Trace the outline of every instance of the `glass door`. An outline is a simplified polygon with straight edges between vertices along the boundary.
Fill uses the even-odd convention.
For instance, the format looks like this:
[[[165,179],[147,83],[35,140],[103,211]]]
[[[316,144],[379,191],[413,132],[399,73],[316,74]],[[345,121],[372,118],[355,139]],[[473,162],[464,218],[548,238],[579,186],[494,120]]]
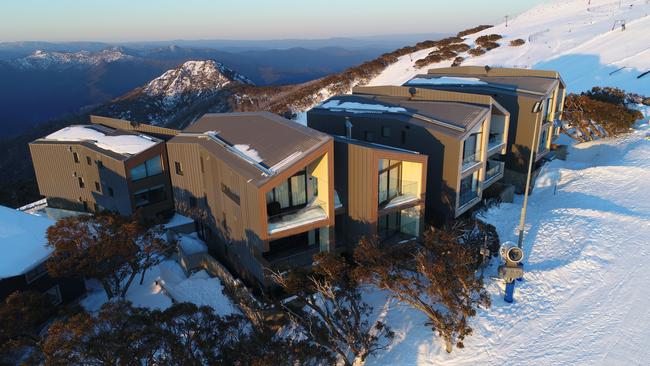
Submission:
[[[388,202],[401,194],[401,178],[402,166],[401,161],[397,161],[385,159],[380,159],[379,164],[379,179],[378,202],[380,205]]]

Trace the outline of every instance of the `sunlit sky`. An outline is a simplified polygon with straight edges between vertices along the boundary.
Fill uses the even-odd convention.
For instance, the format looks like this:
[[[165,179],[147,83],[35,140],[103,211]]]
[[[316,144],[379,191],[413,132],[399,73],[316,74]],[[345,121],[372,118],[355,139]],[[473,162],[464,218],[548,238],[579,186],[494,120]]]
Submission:
[[[517,15],[544,0],[459,0],[449,1],[427,0],[330,0],[324,1],[300,0],[58,0],[0,0],[0,41],[133,41],[215,39],[271,39],[347,37],[377,35],[452,32],[478,24],[493,24],[501,22],[505,15]]]

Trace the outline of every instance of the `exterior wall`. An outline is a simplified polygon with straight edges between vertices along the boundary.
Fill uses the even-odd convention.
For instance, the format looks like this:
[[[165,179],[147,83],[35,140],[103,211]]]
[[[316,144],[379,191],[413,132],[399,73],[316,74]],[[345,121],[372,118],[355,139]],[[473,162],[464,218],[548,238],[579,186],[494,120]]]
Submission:
[[[169,162],[172,168],[171,177],[176,210],[196,220],[199,233],[209,246],[210,253],[220,259],[233,271],[237,273],[249,283],[260,283],[265,287],[270,285],[266,269],[268,264],[261,254],[269,250],[269,241],[319,228],[326,228],[329,249],[333,249],[334,236],[329,229],[334,227],[333,179],[329,179],[333,174],[333,146],[331,142],[297,162],[293,167],[272,178],[260,188],[241,175],[229,165],[203,148],[200,144],[188,143],[175,143],[171,141],[168,145]],[[327,209],[330,214],[327,220],[293,229],[284,231],[279,235],[271,237],[268,233],[265,193],[276,185],[310,164],[312,164],[314,174],[323,178],[319,180],[319,198],[326,202]],[[176,174],[174,166],[176,161],[182,165],[183,175]]]
[[[117,212],[123,215],[130,215],[136,210],[132,194],[145,187],[164,185],[168,199],[154,205],[143,207],[142,213],[146,216],[151,217],[172,209],[172,200],[165,146],[162,142],[144,152],[125,161],[97,151],[83,144],[66,143],[34,142],[29,145],[40,193],[48,199],[48,206],[76,211],[96,211],[95,207]],[[162,155],[163,174],[153,177],[149,177],[136,182],[130,182],[129,169],[157,155]],[[84,189],[79,186],[79,176],[84,180]],[[79,163],[74,162],[73,153],[77,153]],[[95,184],[99,182],[99,191]]]
[[[125,170],[127,178],[127,183],[130,194],[129,199],[131,207],[135,210],[139,209],[143,216],[148,217],[153,217],[160,214],[171,214],[173,207],[173,195],[171,187],[169,164],[166,146],[163,142],[141,153],[128,159],[125,163]],[[157,156],[161,156],[162,170],[162,174],[145,178],[135,181],[132,180],[130,173],[131,169]],[[160,185],[164,186],[165,198],[163,201],[137,208],[134,197],[134,193],[147,188],[155,187]]]
[[[436,132],[430,131],[417,125],[409,123],[407,117],[355,114],[347,114],[353,126],[351,138],[364,141],[366,132],[370,132],[374,137],[374,142],[385,145],[419,152],[428,156],[426,170],[426,207],[425,216],[427,220],[439,219],[443,217],[453,217],[457,192],[459,168],[459,163],[461,159],[461,141],[456,138]],[[308,112],[308,126],[317,130],[334,135],[344,136],[346,132],[345,125],[346,113],[332,112],[314,109]],[[354,156],[348,159],[361,167],[366,163],[362,157]],[[390,136],[382,137],[382,127],[388,127],[391,131]],[[352,196],[360,196],[351,191]],[[402,133],[406,137],[402,142]],[[357,179],[369,179],[361,177]]]
[[[259,210],[260,204],[257,188],[247,182],[222,161],[214,157],[198,144],[168,143],[168,151],[171,171],[171,179],[176,210],[196,220],[199,228],[199,234],[208,243],[211,254],[225,261],[227,265],[249,281],[263,281],[263,270],[257,258],[264,249],[264,238]],[[230,191],[239,196],[239,204],[223,192],[223,187],[227,187]],[[182,165],[182,175],[177,174],[174,169],[175,161]]]
[[[81,144],[41,143],[29,144],[40,193],[48,199],[48,203],[51,207],[60,208],[76,211],[84,211],[83,201],[87,202],[88,210],[92,210],[95,203],[107,209],[127,215],[132,212],[131,200],[123,161],[118,160],[101,154]],[[79,187],[78,177],[83,177],[85,188]],[[80,159],[76,164],[72,155],[75,151]],[[102,185],[100,193],[95,188],[95,181]],[[103,168],[99,169],[96,161],[101,161]],[[108,187],[112,188],[114,195],[110,197]],[[91,165],[87,165],[87,157],[91,158]]]
[[[46,273],[32,282],[28,283],[24,274],[23,275],[0,279],[0,302],[3,302],[6,297],[17,291],[34,291],[44,293],[53,287],[58,285],[61,296],[62,304],[66,304],[76,299],[85,292],[85,286],[83,280],[77,279],[60,278],[54,279]]]
[[[426,193],[426,156],[408,153],[394,152],[382,149],[377,149],[352,143],[336,141],[335,146],[335,163],[341,178],[337,180],[335,188],[339,194],[346,210],[344,227],[345,231],[339,231],[344,237],[344,241],[348,249],[352,248],[362,236],[377,235],[377,222],[380,211],[378,203],[378,193],[379,159],[388,159],[402,161],[402,179],[416,182],[419,200],[407,207],[420,206],[423,211],[423,204]]]

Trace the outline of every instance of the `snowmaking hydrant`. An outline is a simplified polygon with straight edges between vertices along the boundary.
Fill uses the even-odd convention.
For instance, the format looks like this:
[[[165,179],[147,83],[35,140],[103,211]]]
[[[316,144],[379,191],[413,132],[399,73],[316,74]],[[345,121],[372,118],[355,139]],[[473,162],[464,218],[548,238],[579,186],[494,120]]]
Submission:
[[[522,261],[523,259],[523,250],[515,244],[511,242],[506,242],[501,245],[499,252],[501,257],[506,264],[498,266],[498,271],[499,277],[503,279],[506,283],[504,299],[507,303],[512,303],[514,299],[514,293],[515,281],[522,278],[524,273]]]

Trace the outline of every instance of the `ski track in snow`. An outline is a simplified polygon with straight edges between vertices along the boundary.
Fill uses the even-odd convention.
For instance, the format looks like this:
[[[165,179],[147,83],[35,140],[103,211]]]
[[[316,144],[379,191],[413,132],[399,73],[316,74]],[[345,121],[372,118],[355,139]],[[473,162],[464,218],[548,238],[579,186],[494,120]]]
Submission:
[[[503,283],[487,277],[487,287],[492,295],[492,308],[480,311],[472,321],[474,334],[465,340],[465,349],[457,349],[450,355],[446,354],[439,339],[424,324],[424,316],[406,306],[394,305],[384,316],[396,333],[396,340],[389,350],[369,359],[367,365],[476,365],[646,365],[650,359],[650,313],[646,310],[650,299],[650,259],[648,255],[650,232],[650,194],[647,184],[650,180],[650,140],[644,138],[650,127],[646,123],[633,133],[620,138],[571,146],[568,161],[556,160],[544,167],[529,201],[525,242],[525,278],[516,284],[515,303],[509,305],[503,301]],[[487,211],[482,217],[497,227],[501,241],[516,241],[518,220],[523,197],[517,196],[513,204],[504,203]],[[386,305],[386,299],[380,292],[365,296],[377,311]],[[486,271],[486,276],[496,276],[496,260]]]

